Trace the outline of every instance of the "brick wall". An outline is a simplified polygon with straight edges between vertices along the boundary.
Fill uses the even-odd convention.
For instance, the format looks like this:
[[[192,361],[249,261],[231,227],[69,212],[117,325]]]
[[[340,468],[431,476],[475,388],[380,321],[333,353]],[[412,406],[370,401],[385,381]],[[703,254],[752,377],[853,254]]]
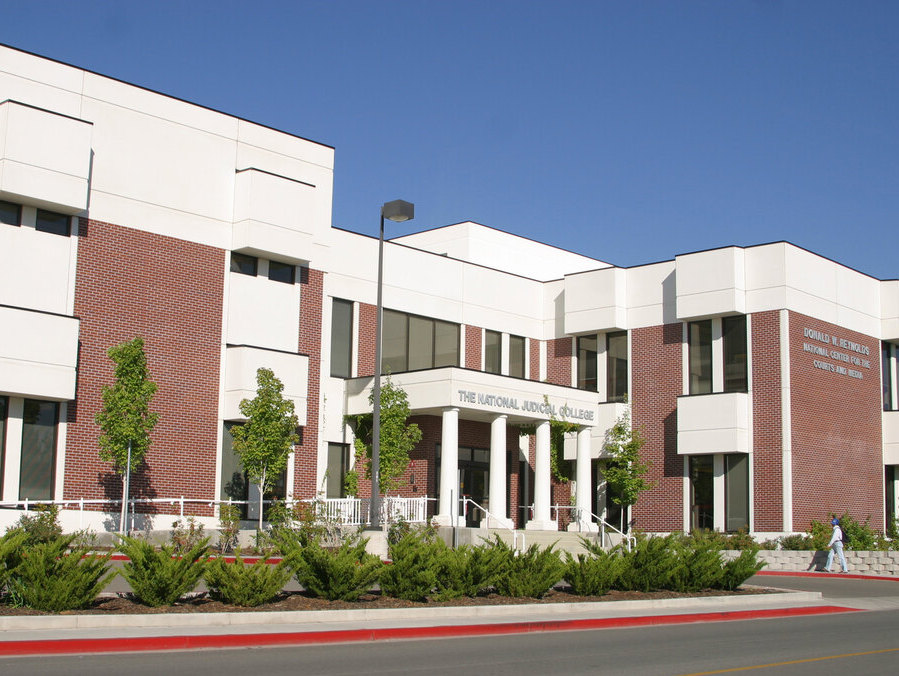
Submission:
[[[109,463],[99,461],[97,439],[100,432],[93,419],[101,404],[101,387],[113,383],[113,363],[106,355],[108,348],[139,335],[144,337],[150,375],[159,388],[150,408],[160,414],[143,467],[132,477],[131,494],[137,498],[181,496],[208,499],[216,496],[215,470],[225,254],[223,250],[98,221],[80,219],[74,309],[81,321],[76,400],[69,405],[64,487],[64,498],[121,498],[121,482]]]
[[[529,338],[529,379],[535,381],[540,381],[540,351],[542,342],[536,339]]]
[[[632,511],[636,528],[653,532],[665,532],[683,529],[683,458],[677,454],[677,433],[676,414],[677,398],[682,392],[682,325],[678,323],[632,330],[632,399],[633,423],[645,436],[646,441],[641,455],[651,463],[647,479],[653,483],[652,488],[642,493]]]
[[[780,362],[780,313],[775,311],[752,314],[751,318],[752,386],[753,444],[753,485],[754,531],[777,532],[783,530],[783,490],[782,393],[781,389],[782,377]]]
[[[882,441],[881,417],[882,411],[880,377],[879,340],[792,311],[789,316],[789,348],[790,352],[794,511],[793,520],[794,529],[804,530],[812,519],[823,520],[832,512],[839,514],[847,511],[860,521],[870,518],[871,527],[878,529],[884,528]],[[855,342],[869,349],[869,355],[862,355],[845,348],[807,338],[803,334],[806,328]],[[870,361],[870,368],[845,363],[829,357],[819,356],[803,350],[803,343],[829,349]],[[854,369],[862,373],[861,380],[814,367],[815,360]]]
[[[482,342],[483,331],[481,327],[466,325],[464,338],[465,342],[465,360],[464,367],[469,369],[480,370],[481,366]]]
[[[323,272],[303,267],[300,271],[301,298],[299,311],[300,321],[298,341],[298,352],[309,356],[309,367],[307,393],[307,409],[306,426],[301,429],[300,442],[295,448],[294,469],[294,495],[300,498],[314,497],[316,490],[316,472],[318,459],[319,437],[319,421],[321,362],[323,295]]]
[[[568,387],[572,386],[572,373],[573,341],[572,337],[563,337],[547,341],[547,382]]]
[[[375,339],[377,314],[375,305],[359,303],[359,313],[357,373],[359,377],[373,376],[375,371]]]

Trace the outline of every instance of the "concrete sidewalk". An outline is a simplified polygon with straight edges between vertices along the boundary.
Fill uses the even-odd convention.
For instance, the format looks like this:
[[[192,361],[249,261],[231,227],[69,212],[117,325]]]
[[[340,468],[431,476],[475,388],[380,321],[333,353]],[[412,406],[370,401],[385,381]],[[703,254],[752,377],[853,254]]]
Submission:
[[[738,620],[853,611],[867,606],[848,597],[828,598],[819,588],[772,594],[631,601],[560,604],[289,612],[193,613],[180,614],[11,616],[0,617],[0,656],[98,652],[111,652],[306,644],[553,631],[713,621]],[[756,576],[751,582],[768,587],[790,588],[788,579]],[[833,585],[820,577],[805,584],[815,587]],[[827,581],[842,577],[830,574]],[[899,584],[895,588],[899,605]]]

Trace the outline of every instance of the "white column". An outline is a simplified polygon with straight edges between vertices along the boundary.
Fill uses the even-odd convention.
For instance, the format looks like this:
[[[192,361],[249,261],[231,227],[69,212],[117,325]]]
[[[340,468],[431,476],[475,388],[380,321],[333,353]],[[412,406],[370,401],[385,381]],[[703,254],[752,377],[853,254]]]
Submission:
[[[723,454],[713,454],[713,529],[723,533],[726,529],[726,517],[725,513],[726,509],[725,498],[725,467]]]
[[[569,531],[579,531],[598,532],[598,527],[591,515],[593,485],[591,478],[591,427],[581,427],[577,433],[576,475],[576,505],[578,512],[578,519],[569,524]]]
[[[490,465],[489,472],[489,511],[493,518],[489,518],[484,522],[488,528],[513,528],[513,523],[508,517],[506,508],[507,496],[507,482],[508,478],[506,461],[507,453],[506,445],[507,415],[498,415],[491,421]]]
[[[536,443],[534,493],[534,518],[526,524],[526,529],[533,530],[558,530],[557,522],[550,519],[551,482],[550,461],[550,421],[543,421],[538,424],[536,430]]]
[[[24,408],[24,399],[20,397],[10,397],[8,401],[8,408],[6,426],[6,449],[3,469],[4,473],[3,482],[3,500],[13,502],[19,499],[20,474]]]
[[[435,520],[439,525],[446,526],[453,525],[453,518],[458,516],[459,485],[458,480],[458,428],[459,408],[448,408],[443,411],[442,424],[440,487],[440,494],[438,510]],[[458,517],[456,521],[458,526]]]

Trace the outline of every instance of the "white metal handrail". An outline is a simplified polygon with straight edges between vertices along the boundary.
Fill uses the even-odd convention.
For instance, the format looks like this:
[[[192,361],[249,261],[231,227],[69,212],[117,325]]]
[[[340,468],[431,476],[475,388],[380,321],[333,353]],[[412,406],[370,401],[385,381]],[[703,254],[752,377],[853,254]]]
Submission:
[[[468,496],[462,496],[462,508],[463,516],[467,522],[468,505],[469,503],[482,512],[487,520],[487,527],[490,528],[490,519],[497,523],[499,522],[499,518],[494,515],[481,505],[476,502]],[[500,529],[509,531],[512,535],[512,545],[514,550],[519,551],[523,551],[526,546],[524,532],[504,526],[499,526]],[[519,535],[521,539],[521,547],[518,543]]]

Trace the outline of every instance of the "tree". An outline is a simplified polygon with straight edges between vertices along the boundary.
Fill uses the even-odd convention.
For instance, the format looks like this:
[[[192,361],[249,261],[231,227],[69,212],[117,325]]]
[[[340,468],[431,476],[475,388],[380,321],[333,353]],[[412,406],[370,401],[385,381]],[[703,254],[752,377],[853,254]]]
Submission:
[[[388,376],[380,392],[380,440],[379,463],[379,489],[382,494],[397,488],[402,484],[399,480],[410,463],[410,452],[421,439],[422,432],[416,423],[407,423],[410,413],[410,409],[406,392],[400,387],[394,385]],[[346,416],[345,420],[353,429],[355,438],[354,445],[356,463],[353,470],[347,472],[344,483],[348,494],[357,496],[359,470],[364,467],[364,476],[371,480],[372,430],[372,414],[362,414],[351,416]],[[373,392],[369,396],[370,405],[374,405]]]
[[[126,526],[131,472],[141,464],[150,446],[150,434],[158,420],[158,414],[149,410],[150,403],[157,390],[157,386],[150,378],[142,337],[110,347],[107,354],[116,365],[114,371],[115,382],[110,386],[104,386],[102,392],[102,408],[95,416],[95,422],[102,430],[98,440],[101,460],[113,463],[114,469],[122,478],[123,484],[120,532],[124,532]]]
[[[285,468],[293,445],[299,442],[297,431],[299,425],[292,401],[282,397],[283,385],[270,369],[260,367],[257,371],[257,391],[255,399],[242,399],[239,406],[241,414],[248,420],[243,424],[234,426],[231,430],[234,451],[239,457],[250,480],[259,487],[259,530],[262,530],[263,510],[263,496],[274,480]]]
[[[604,449],[609,456],[603,473],[613,502],[624,507],[624,531],[627,532],[628,516],[629,508],[636,503],[640,493],[653,485],[643,477],[649,472],[649,465],[640,458],[640,451],[646,441],[641,433],[632,427],[629,413],[625,411],[616,421],[606,434]]]

